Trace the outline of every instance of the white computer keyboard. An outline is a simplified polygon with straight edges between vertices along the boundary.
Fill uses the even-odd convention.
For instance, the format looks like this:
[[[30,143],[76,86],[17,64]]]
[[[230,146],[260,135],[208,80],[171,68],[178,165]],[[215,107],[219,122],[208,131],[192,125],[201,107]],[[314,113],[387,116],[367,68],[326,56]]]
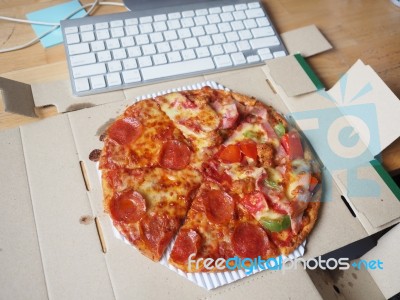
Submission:
[[[213,7],[147,15],[131,12],[63,21],[62,27],[73,92],[77,96],[87,95],[142,85],[154,82],[251,66],[259,64],[264,60],[286,55],[286,50],[270,19],[258,2],[242,3],[234,5],[215,6],[215,1]]]

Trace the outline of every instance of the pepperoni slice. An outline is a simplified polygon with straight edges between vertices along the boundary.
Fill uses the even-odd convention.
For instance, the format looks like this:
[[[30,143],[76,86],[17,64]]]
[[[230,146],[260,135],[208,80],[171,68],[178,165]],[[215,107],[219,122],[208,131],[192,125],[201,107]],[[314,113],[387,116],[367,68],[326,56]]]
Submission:
[[[197,254],[198,251],[201,245],[201,237],[195,230],[191,229],[181,229],[179,233],[175,242],[174,247],[171,253],[170,258],[174,261],[178,263],[187,263],[189,256],[193,254]]]
[[[161,167],[178,170],[185,168],[190,162],[191,155],[191,151],[189,147],[184,143],[180,141],[176,140],[169,140],[164,143],[161,153],[159,161]]]
[[[269,241],[266,233],[263,229],[256,225],[249,223],[241,223],[236,226],[233,234],[231,239],[235,253],[239,256],[245,258],[255,258],[259,256],[263,256],[266,252],[268,248]]]
[[[146,210],[146,202],[142,195],[137,192],[132,190],[128,190],[118,195],[114,196],[112,200],[111,199],[110,210],[111,214],[114,220],[128,223],[137,221],[145,214]]]
[[[213,223],[222,224],[227,224],[232,219],[234,211],[234,203],[233,198],[226,193],[220,190],[208,190],[203,192],[201,196],[203,201],[203,203],[208,220]]]
[[[147,243],[150,249],[153,249],[157,256],[152,259],[159,260],[163,253],[166,248],[176,232],[179,226],[179,220],[165,213],[163,214],[156,214],[152,216],[146,216],[142,219],[140,223],[141,233],[144,239]]]
[[[108,136],[113,140],[119,144],[124,145],[128,144],[134,141],[142,134],[143,130],[143,126],[137,119],[130,117],[126,117],[126,118],[115,121],[108,130]]]

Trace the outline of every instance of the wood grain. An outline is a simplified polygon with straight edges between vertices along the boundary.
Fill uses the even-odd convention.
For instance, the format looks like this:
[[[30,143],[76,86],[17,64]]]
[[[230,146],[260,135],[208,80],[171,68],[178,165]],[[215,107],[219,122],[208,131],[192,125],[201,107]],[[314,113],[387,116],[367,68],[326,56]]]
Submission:
[[[327,88],[331,87],[338,79],[358,59],[371,66],[399,98],[400,96],[400,8],[395,6],[388,0],[368,0],[358,1],[336,0],[304,0],[300,1],[290,0],[263,0],[263,1],[279,32],[283,32],[315,23],[335,48],[331,51],[309,58],[309,62]],[[44,49],[39,43],[26,49],[7,53],[0,54],[0,73],[25,82],[39,82],[48,78],[67,78],[68,73],[65,61],[64,49],[62,45]],[[26,13],[60,3],[66,2],[61,0],[0,0],[0,15],[21,18],[25,18]],[[21,44],[35,37],[30,25],[11,23],[0,21],[0,48],[6,48]],[[383,152],[384,166],[391,172],[400,172],[400,138]],[[17,126],[24,123],[39,120],[0,112],[0,130]],[[125,11],[122,7],[104,7],[97,8],[94,15]],[[38,109],[39,114],[43,117],[56,114],[54,108]],[[394,120],[394,126],[400,126],[400,120]],[[86,0],[81,3],[90,3]]]

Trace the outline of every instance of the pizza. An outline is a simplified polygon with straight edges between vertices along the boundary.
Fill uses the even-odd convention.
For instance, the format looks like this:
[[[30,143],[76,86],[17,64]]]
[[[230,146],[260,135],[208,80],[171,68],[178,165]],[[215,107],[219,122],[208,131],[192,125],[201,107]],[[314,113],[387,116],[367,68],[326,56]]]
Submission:
[[[105,211],[110,217],[116,229],[144,255],[155,261],[159,261],[165,253],[168,246],[173,242],[169,263],[186,272],[219,271],[215,268],[207,268],[200,262],[208,258],[215,260],[235,257],[268,259],[282,254],[288,255],[302,243],[314,227],[319,212],[322,180],[319,166],[308,144],[299,132],[275,109],[251,97],[232,92],[205,87],[198,90],[176,92],[137,102],[129,107],[116,119],[112,122],[102,137],[104,145],[99,155],[99,168],[101,172]]]

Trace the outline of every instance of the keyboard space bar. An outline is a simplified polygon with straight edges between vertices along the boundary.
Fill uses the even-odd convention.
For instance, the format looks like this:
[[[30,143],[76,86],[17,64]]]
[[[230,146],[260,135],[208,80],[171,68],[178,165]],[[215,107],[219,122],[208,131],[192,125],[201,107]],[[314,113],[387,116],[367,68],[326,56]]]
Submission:
[[[151,67],[143,68],[141,69],[143,80],[149,80],[173,76],[188,74],[195,72],[210,70],[215,69],[215,66],[212,58],[208,57],[209,58],[203,58],[186,61],[155,66]]]

